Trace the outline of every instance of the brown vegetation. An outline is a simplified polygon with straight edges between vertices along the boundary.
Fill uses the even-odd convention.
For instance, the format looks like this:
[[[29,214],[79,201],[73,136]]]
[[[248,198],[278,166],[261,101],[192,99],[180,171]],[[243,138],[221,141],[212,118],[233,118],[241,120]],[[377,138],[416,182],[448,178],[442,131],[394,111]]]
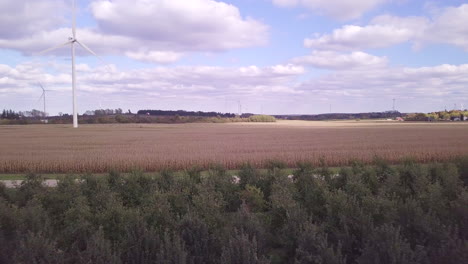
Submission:
[[[32,171],[39,172],[104,172],[114,169],[121,171],[129,171],[136,168],[148,171],[155,171],[166,168],[179,169],[195,165],[205,168],[214,163],[222,164],[227,168],[238,168],[243,162],[249,162],[258,167],[262,167],[268,160],[282,160],[292,167],[299,161],[308,161],[318,164],[322,162],[329,166],[347,165],[350,161],[357,160],[370,162],[377,156],[391,162],[397,162],[406,157],[411,157],[420,162],[441,161],[468,154],[468,123],[438,124],[421,123],[369,122],[310,122],[300,121],[288,122],[283,121],[270,124],[155,124],[129,124],[83,125],[77,130],[68,125],[0,126],[0,173],[8,173]]]

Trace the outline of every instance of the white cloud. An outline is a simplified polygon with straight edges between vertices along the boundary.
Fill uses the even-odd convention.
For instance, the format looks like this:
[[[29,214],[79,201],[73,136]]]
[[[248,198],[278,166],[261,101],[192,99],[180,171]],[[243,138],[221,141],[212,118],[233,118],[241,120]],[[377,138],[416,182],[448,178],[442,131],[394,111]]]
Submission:
[[[268,42],[268,26],[254,19],[242,17],[237,7],[221,2],[210,0],[193,0],[189,1],[175,0],[148,1],[144,0],[120,0],[112,1],[101,0],[90,3],[90,9],[97,22],[97,28],[77,28],[77,38],[100,55],[126,55],[133,59],[165,64],[177,61],[186,53],[197,52],[215,52],[233,49],[263,45]],[[12,20],[10,24],[17,23],[29,25],[34,25],[33,30],[26,26],[23,33],[14,35],[5,33],[12,31],[10,27],[0,27],[0,49],[9,49],[19,51],[26,55],[66,42],[71,34],[71,29],[66,27],[52,28],[57,25],[57,20],[49,19],[50,10],[55,7],[56,0],[46,5],[44,1],[39,1],[32,7],[41,3],[48,8],[40,6],[37,13],[29,9],[29,5],[23,2],[23,6],[28,6],[24,19],[20,16],[16,21],[14,16],[8,16],[0,7],[0,21],[5,21],[6,17]],[[64,48],[50,53],[63,55],[69,54],[69,50]],[[78,55],[90,55],[78,49]],[[34,20],[41,20],[37,24]],[[14,2],[8,0],[10,4]]]
[[[228,67],[198,66],[160,67],[123,71],[119,70],[114,66],[110,68],[102,67],[93,68],[85,64],[80,64],[76,66],[79,73],[77,86],[80,91],[85,91],[112,96],[116,96],[128,93],[145,99],[149,93],[155,93],[166,96],[196,95],[206,97],[226,95],[247,96],[268,91],[274,93],[295,93],[291,87],[295,77],[303,73],[302,67],[290,65],[279,65],[268,67],[251,66],[234,68]],[[50,69],[51,65],[31,64],[21,64],[15,67],[0,64],[0,73],[3,77],[0,81],[0,92],[17,93],[29,92],[34,85],[39,81],[62,90],[69,90],[71,78],[69,66],[61,65],[54,74],[47,73],[45,69]]]
[[[279,65],[273,66],[271,67],[273,72],[273,73],[280,74],[290,74],[292,75],[301,74],[305,72],[305,70],[302,66],[298,66],[290,64],[286,64],[288,65]]]
[[[92,67],[80,63],[77,84],[80,111],[97,108],[102,100],[103,107],[140,109],[147,108],[165,109],[208,110],[224,111],[229,98],[242,101],[243,106],[250,107],[251,111],[260,111],[260,104],[269,105],[277,113],[295,113],[317,109],[319,102],[326,102],[321,111],[328,111],[328,102],[333,101],[335,111],[350,111],[390,110],[392,98],[397,98],[399,107],[407,100],[406,109],[411,111],[420,110],[432,111],[437,106],[443,107],[444,102],[468,102],[468,90],[465,89],[468,82],[468,64],[460,65],[440,65],[432,67],[392,67],[386,66],[343,69],[315,77],[310,77],[308,81],[298,82],[298,77],[305,78],[302,67],[290,65],[231,67],[198,66],[160,67],[130,70],[120,70],[114,66],[109,70],[104,67]],[[16,109],[20,106],[25,110],[41,107],[37,100],[40,95],[40,90],[36,83],[40,80],[48,89],[57,90],[48,96],[49,112],[70,112],[70,72],[69,65],[61,65],[24,63],[13,67],[0,64],[0,84],[1,106]],[[236,107],[228,108],[227,111],[236,111]],[[52,68],[56,68],[53,74],[48,72]],[[337,104],[343,105],[342,109],[338,108]],[[425,108],[417,108],[424,104]],[[389,105],[386,109],[385,102]]]
[[[274,4],[281,7],[293,7],[299,4],[300,2],[300,0],[272,0],[273,4]]]
[[[348,54],[344,54],[332,51],[313,51],[311,55],[294,58],[292,61],[294,63],[304,65],[309,65],[317,68],[334,69],[349,69],[365,67],[381,67],[387,64],[387,57],[380,57],[369,54],[362,52],[353,52]]]
[[[375,48],[383,48],[402,43],[409,42],[413,44],[413,48],[419,48],[425,44],[436,43],[444,43],[454,45],[462,48],[468,51],[468,26],[468,3],[457,7],[449,7],[441,9],[436,16],[430,19],[425,17],[401,17],[388,15],[384,15],[376,17],[366,26],[351,25],[346,25],[340,28],[336,29],[330,34],[317,35],[312,38],[307,38],[303,41],[305,46],[311,48],[325,50],[359,50]]]
[[[358,18],[367,12],[388,1],[389,0],[355,0],[351,1],[347,0],[271,0],[276,5],[282,7],[287,7],[302,6],[316,12],[324,14],[340,20],[346,20]]]
[[[2,0],[0,3],[0,38],[7,39],[12,39],[32,34],[38,31],[50,29],[64,22],[65,20],[63,16],[64,7],[63,0],[37,0],[33,1],[27,0]]]
[[[427,20],[423,18],[415,17],[402,18],[385,15],[374,18],[370,25],[365,26],[347,25],[335,30],[330,34],[321,35],[314,38],[308,38],[304,40],[304,45],[310,48],[330,50],[355,50],[373,48],[382,48],[409,41],[413,39],[427,28]]]
[[[430,67],[420,67],[416,68],[404,67],[391,67],[369,68],[362,70],[347,70],[334,72],[330,74],[304,82],[299,89],[313,93],[322,98],[330,98],[344,96],[348,98],[362,98],[368,100],[372,100],[380,98],[402,98],[427,101],[432,103],[437,100],[452,101],[468,101],[468,91],[465,87],[468,80],[468,64],[461,65],[441,65]]]
[[[434,21],[426,31],[426,33],[421,41],[425,41],[439,43],[445,43],[454,45],[462,48],[468,52],[468,4],[465,4],[458,7],[448,7],[443,9],[440,15],[435,17]]]
[[[158,1],[136,0],[119,0],[113,1],[102,0],[91,3],[91,10],[101,30],[108,34],[132,37],[143,41],[148,41],[171,47],[176,50],[193,50],[214,51],[263,45],[267,42],[268,34],[268,28],[265,24],[250,18],[243,18],[238,8],[232,5],[211,0],[162,0]]]
[[[183,55],[183,54],[175,52],[167,51],[161,51],[139,52],[135,52],[129,51],[124,54],[130,58],[138,60],[143,61],[158,63],[165,64],[172,63],[179,60]]]

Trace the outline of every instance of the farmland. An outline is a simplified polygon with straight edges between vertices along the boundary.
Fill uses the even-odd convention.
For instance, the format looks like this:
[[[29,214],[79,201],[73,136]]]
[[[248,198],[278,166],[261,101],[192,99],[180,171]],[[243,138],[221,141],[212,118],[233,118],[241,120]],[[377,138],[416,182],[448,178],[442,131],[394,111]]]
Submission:
[[[0,263],[176,263],[185,264],[250,263],[254,264],[307,263],[367,264],[376,263],[462,263],[468,256],[467,239],[468,157],[451,159],[468,153],[468,125],[460,123],[324,122],[293,121],[270,124],[220,124],[84,125],[77,129],[60,125],[0,126],[1,176],[24,172],[21,183],[13,188],[0,184]],[[54,188],[45,182],[46,173],[55,173]],[[209,167],[213,163],[224,165]]]
[[[308,161],[315,165],[324,164],[330,166],[348,165],[353,159],[369,163],[377,156],[395,164],[408,156],[419,162],[444,161],[460,155],[468,155],[468,123],[411,123],[350,121],[338,122],[279,121],[270,124],[233,123],[225,124],[131,124],[83,125],[78,129],[73,129],[68,125],[50,125],[4,126],[0,127],[0,173],[21,173],[31,171],[43,173],[56,173],[85,172],[102,173],[113,169],[124,172],[139,169],[146,171],[157,171],[163,169],[182,169],[193,166],[207,168],[211,164],[220,164],[229,169],[236,169],[243,163],[248,162],[257,167],[263,167],[266,161],[279,160],[294,168],[298,161]]]

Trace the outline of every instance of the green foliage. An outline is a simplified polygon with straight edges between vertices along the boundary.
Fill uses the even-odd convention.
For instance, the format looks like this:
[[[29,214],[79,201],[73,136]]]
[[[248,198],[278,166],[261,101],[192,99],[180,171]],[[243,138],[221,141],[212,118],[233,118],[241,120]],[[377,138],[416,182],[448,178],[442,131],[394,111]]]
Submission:
[[[305,222],[301,230],[300,234],[298,238],[298,246],[296,250],[295,263],[300,264],[342,264],[346,263],[345,258],[341,255],[340,246],[339,244],[337,249],[334,249],[332,245],[330,245],[327,239],[327,235],[315,225],[309,222]]]
[[[406,121],[428,121],[428,115],[423,113],[417,113],[415,114],[408,114],[405,118]]]
[[[254,116],[250,116],[248,119],[249,122],[276,122],[276,118],[272,116],[268,115],[252,115]]]
[[[265,207],[266,205],[266,201],[265,203],[263,192],[257,187],[248,184],[245,186],[245,190],[242,191],[240,195],[242,201],[244,201],[252,211],[258,212],[262,211]]]
[[[258,257],[257,250],[257,245],[256,238],[254,237],[250,239],[249,236],[242,231],[234,230],[234,232],[229,239],[227,245],[223,248],[221,258],[221,263],[232,264],[252,264],[269,263],[265,260]]]
[[[348,167],[336,171],[325,167],[315,168],[307,163],[300,163],[292,176],[286,174],[284,163],[273,161],[268,163],[267,170],[257,170],[247,163],[239,173],[240,182],[236,183],[226,170],[215,164],[206,174],[197,167],[181,173],[163,171],[151,175],[137,170],[127,176],[112,170],[107,176],[82,175],[76,181],[74,176],[61,178],[57,187],[49,188],[42,185],[43,177],[31,173],[18,189],[0,189],[0,263],[186,263],[191,264],[214,263],[464,263],[468,256],[468,232],[466,228],[468,221],[468,194],[466,182],[468,167],[466,159],[459,159],[451,163],[422,165],[406,159],[401,165],[392,166],[377,158],[371,167],[355,161]]]
[[[384,225],[377,228],[370,235],[361,255],[358,260],[358,264],[400,264],[425,263],[425,254],[426,254],[422,248],[417,246],[415,250],[412,250],[409,243],[401,236],[399,228],[388,225]]]
[[[28,232],[19,238],[19,242],[17,247],[13,253],[12,263],[65,263],[63,257],[63,253],[56,249],[56,243],[47,236],[41,233],[36,233]]]
[[[247,184],[252,185],[256,185],[258,182],[260,178],[258,171],[249,163],[248,163],[241,165],[241,169],[239,173],[240,181],[240,185],[243,189]]]
[[[120,258],[113,249],[110,241],[105,238],[102,228],[101,228],[87,240],[85,249],[76,253],[77,257],[77,262],[80,263],[108,264],[118,264],[122,263]]]

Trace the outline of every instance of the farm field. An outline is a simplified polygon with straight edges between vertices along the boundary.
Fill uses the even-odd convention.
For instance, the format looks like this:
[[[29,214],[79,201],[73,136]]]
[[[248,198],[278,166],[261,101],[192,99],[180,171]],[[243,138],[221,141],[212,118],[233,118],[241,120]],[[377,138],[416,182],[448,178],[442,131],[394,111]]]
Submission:
[[[369,164],[376,156],[395,163],[406,157],[411,157],[420,162],[444,161],[460,155],[468,155],[468,123],[410,123],[354,121],[317,121],[313,122],[301,121],[281,121],[274,123],[180,124],[131,124],[81,125],[79,129],[74,129],[69,125],[0,126],[0,173],[22,173],[30,171],[42,173],[79,173],[83,172],[102,173],[113,169],[124,172],[139,169],[146,171],[156,171],[167,168],[179,170],[193,166],[208,168],[210,164],[221,164],[228,169],[235,169],[245,162],[249,162],[257,167],[262,167],[268,160],[280,160],[292,167],[299,161],[309,161],[317,165],[323,163],[329,166],[338,166],[347,165],[353,160],[359,160]]]

